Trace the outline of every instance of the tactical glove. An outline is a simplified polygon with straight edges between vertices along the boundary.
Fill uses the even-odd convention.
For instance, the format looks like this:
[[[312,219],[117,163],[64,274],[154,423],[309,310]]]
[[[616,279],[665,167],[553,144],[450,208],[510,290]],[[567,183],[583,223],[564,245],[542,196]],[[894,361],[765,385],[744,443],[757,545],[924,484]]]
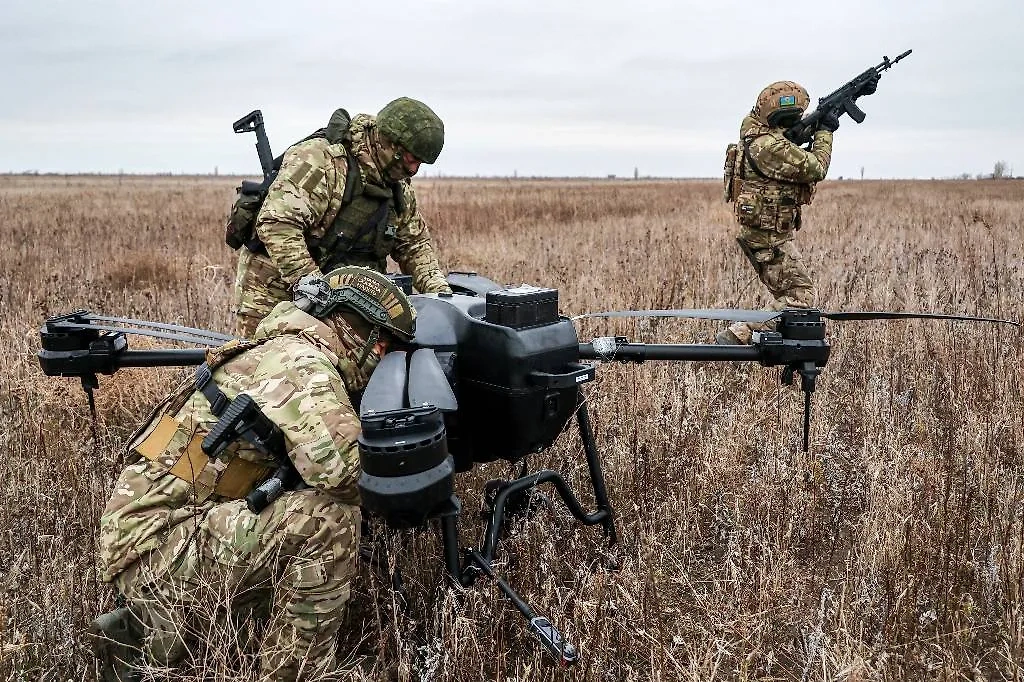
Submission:
[[[822,117],[817,128],[820,130],[826,130],[834,133],[840,126],[839,116],[834,113],[829,113]]]
[[[876,92],[879,79],[877,75],[864,83],[859,92],[859,96],[865,96],[873,94]]]

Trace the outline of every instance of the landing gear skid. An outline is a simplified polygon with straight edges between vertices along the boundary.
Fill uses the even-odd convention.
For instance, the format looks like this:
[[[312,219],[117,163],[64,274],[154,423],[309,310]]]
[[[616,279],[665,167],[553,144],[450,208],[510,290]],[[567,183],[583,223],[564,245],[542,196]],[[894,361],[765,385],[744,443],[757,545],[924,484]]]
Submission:
[[[440,525],[447,572],[453,581],[464,587],[470,587],[481,577],[493,580],[526,620],[530,631],[551,655],[563,665],[571,665],[579,659],[578,649],[563,638],[560,632],[545,616],[537,614],[507,582],[495,573],[493,566],[500,533],[511,516],[535,511],[540,506],[553,506],[553,497],[536,490],[539,485],[549,483],[570,512],[580,523],[587,526],[601,524],[609,546],[617,543],[617,533],[586,405],[582,403],[577,412],[577,419],[587,458],[597,509],[589,513],[584,509],[560,473],[550,470],[542,470],[508,481],[490,481],[485,489],[484,502],[486,509],[483,513],[488,520],[480,548],[460,548],[458,520],[462,505],[458,497],[453,495],[445,508],[435,515]]]

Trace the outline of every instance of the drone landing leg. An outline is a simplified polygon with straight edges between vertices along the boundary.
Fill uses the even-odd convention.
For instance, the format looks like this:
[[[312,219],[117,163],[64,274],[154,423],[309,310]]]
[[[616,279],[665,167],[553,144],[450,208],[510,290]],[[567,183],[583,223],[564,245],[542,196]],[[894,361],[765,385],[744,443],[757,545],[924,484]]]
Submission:
[[[531,632],[544,646],[555,657],[564,665],[570,665],[578,661],[578,652],[573,645],[565,641],[559,632],[546,617],[538,615],[506,582],[494,573],[489,561],[476,550],[467,550],[467,557],[471,566],[477,568],[496,583],[498,587],[528,621]]]
[[[526,476],[506,482],[499,487],[490,504],[491,509],[485,534],[485,538],[481,553],[487,561],[492,561],[499,538],[499,533],[504,522],[507,504],[510,498],[535,487],[550,481],[572,515],[584,525],[602,524],[608,529],[611,515],[609,508],[600,508],[595,512],[588,514],[577,499],[560,473],[550,470],[541,470]],[[614,534],[614,524],[610,526]]]
[[[442,542],[446,569],[455,582],[463,586],[469,586],[463,581],[457,521],[462,508],[460,499],[453,494],[450,499],[448,508],[439,513],[438,518],[441,528]]]
[[[617,532],[611,507],[609,502],[599,455],[588,412],[586,403],[582,402],[577,412],[577,419],[586,455],[598,510],[606,513],[602,522],[609,545],[615,545],[617,541]]]

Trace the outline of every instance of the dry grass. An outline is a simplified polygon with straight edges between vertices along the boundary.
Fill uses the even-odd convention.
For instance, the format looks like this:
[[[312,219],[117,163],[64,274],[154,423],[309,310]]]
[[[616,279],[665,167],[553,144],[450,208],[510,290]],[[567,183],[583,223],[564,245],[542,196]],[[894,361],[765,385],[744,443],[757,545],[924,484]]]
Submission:
[[[395,539],[412,606],[402,614],[377,576],[363,569],[338,651],[348,678],[414,680],[535,679],[617,680],[722,679],[839,680],[894,679],[1019,679],[1024,671],[1024,474],[1024,375],[1019,332],[994,326],[924,322],[832,324],[833,355],[815,394],[811,455],[800,452],[800,395],[778,386],[778,371],[754,366],[690,364],[603,367],[588,394],[621,537],[621,572],[603,572],[597,530],[577,528],[561,511],[526,522],[503,547],[501,571],[582,651],[582,662],[568,674],[550,666],[524,632],[518,614],[487,584],[458,595],[446,588],[436,538],[429,532]],[[220,223],[233,195],[231,179],[0,178],[0,321],[4,375],[0,392],[0,675],[15,680],[91,678],[93,662],[80,637],[89,620],[114,602],[94,570],[96,522],[119,468],[117,446],[144,412],[171,384],[175,370],[138,370],[101,378],[95,442],[84,397],[72,380],[43,378],[34,358],[42,318],[75,307],[228,331],[233,255],[221,242]],[[712,182],[421,182],[421,201],[446,268],[477,270],[498,281],[558,286],[563,313],[629,307],[758,305],[763,297],[732,241],[729,213]],[[1024,302],[1024,184],[1011,182],[845,182],[823,184],[798,242],[816,274],[822,306],[829,309],[921,309],[1020,317]],[[193,665],[167,679],[249,679],[255,661],[244,652],[229,655],[236,632],[221,627]],[[580,337],[619,333],[644,341],[709,341],[712,323],[585,322]],[[579,487],[587,474],[579,439],[570,433],[529,465],[562,467]],[[482,480],[509,473],[494,463],[458,480],[457,488],[472,511]],[[462,526],[464,542],[474,543],[482,527],[470,510]]]

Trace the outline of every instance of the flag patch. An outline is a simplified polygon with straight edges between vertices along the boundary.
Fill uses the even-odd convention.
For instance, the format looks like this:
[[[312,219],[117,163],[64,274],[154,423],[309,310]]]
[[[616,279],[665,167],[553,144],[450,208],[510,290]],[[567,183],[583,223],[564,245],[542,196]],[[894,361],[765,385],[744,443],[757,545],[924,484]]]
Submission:
[[[796,102],[795,96],[791,95],[787,95],[779,97],[779,106],[785,107],[790,106],[795,106]]]

